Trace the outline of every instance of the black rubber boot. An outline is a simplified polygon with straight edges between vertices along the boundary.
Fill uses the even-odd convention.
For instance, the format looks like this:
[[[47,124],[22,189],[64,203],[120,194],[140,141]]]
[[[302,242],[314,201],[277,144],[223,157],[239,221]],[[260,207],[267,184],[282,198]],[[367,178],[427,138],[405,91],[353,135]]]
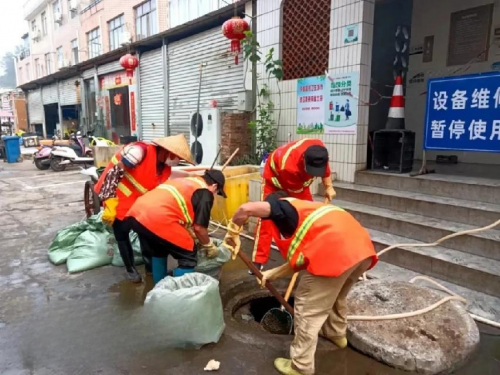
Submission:
[[[117,241],[120,254],[124,263],[126,271],[126,276],[129,281],[136,283],[142,282],[142,277],[135,268],[135,264],[133,252],[131,245],[129,241]]]

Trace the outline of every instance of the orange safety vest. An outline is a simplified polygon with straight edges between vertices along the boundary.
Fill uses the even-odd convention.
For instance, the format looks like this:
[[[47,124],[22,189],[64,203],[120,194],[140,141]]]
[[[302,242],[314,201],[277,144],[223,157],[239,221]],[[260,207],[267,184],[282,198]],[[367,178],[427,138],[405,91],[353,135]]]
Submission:
[[[292,142],[278,148],[269,155],[264,168],[263,178],[277,188],[283,190],[293,193],[300,193],[310,186],[314,182],[314,177],[308,176],[305,171],[305,167],[301,162],[303,159],[303,155],[310,146],[316,145],[325,147],[324,143],[318,139],[310,139],[306,138],[298,141]],[[291,175],[300,175],[307,176],[306,180],[302,179],[291,181],[285,181],[281,177],[284,173]]]
[[[299,219],[296,231],[290,238],[282,239],[277,227],[273,223],[273,237],[282,255],[290,264],[295,271],[306,270],[315,276],[330,277],[337,277],[360,262],[371,257],[372,261],[370,268],[377,264],[378,258],[368,232],[353,216],[341,208],[336,206],[290,198],[283,198],[291,203],[298,213]]]
[[[158,186],[161,183],[166,181],[171,176],[171,168],[165,165],[164,169],[159,176],[157,172],[157,147],[151,144],[145,144],[147,147],[145,158],[136,168],[125,168],[124,176],[117,186],[116,194],[118,199],[118,205],[116,211],[116,219],[123,220],[135,201],[141,196]],[[113,157],[95,186],[95,191],[98,195],[109,170],[115,166],[122,159],[121,148]]]
[[[170,180],[160,185],[155,189],[141,197],[136,201],[130,210],[127,215],[134,218],[150,231],[159,237],[183,249],[192,251],[194,246],[194,241],[189,233],[186,229],[192,226],[194,221],[194,211],[192,203],[192,197],[196,190],[209,188],[203,178],[193,177]]]

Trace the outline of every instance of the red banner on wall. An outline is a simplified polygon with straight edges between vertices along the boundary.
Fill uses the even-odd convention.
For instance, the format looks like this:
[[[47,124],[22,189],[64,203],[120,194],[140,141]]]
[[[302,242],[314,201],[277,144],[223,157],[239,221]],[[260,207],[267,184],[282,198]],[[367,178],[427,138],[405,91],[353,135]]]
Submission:
[[[132,132],[135,132],[136,130],[136,122],[135,103],[135,92],[131,92],[130,95],[130,102],[131,120],[131,128]]]

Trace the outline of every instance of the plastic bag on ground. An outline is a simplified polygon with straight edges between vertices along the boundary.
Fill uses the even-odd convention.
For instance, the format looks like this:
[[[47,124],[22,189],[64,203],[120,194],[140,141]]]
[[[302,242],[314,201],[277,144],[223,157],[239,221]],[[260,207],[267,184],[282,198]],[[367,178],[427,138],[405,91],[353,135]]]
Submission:
[[[214,258],[207,258],[206,251],[200,251],[201,246],[198,247],[198,251],[197,255],[198,261],[195,271],[208,275],[217,279],[219,279],[221,274],[221,269],[224,264],[228,262],[231,258],[231,251],[224,246],[222,240],[213,238],[212,240],[214,244],[218,247],[219,251],[218,255]]]
[[[93,216],[87,220],[76,223],[58,231],[53,241],[48,250],[48,255],[49,259],[53,264],[58,265],[65,263],[68,258],[72,253],[76,239],[84,232],[88,230],[106,231],[106,227],[101,220],[101,214]]]
[[[113,258],[108,251],[108,238],[109,234],[105,231],[104,232],[87,230],[77,238],[74,244],[72,253],[69,256],[67,260],[67,266],[69,273],[74,273],[89,270],[94,268],[111,264]]]
[[[141,251],[140,242],[137,233],[131,231],[129,235],[133,250],[135,265],[142,265],[144,262]],[[124,267],[124,263],[120,254],[117,243],[113,235],[111,235],[109,241],[112,248],[113,253],[112,264],[114,266],[120,267]]]
[[[159,282],[147,295],[143,309],[144,319],[153,334],[163,338],[168,346],[180,348],[192,347],[199,348],[206,344],[218,342],[225,328],[222,303],[219,292],[218,281],[207,275],[195,272],[177,278],[167,277]]]

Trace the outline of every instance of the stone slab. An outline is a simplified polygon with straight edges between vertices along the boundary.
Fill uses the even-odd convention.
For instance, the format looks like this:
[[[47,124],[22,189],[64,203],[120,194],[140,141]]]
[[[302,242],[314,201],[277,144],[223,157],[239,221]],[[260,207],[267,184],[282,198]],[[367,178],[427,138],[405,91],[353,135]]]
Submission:
[[[466,363],[479,345],[479,331],[474,321],[459,301],[452,301],[444,304],[428,313],[410,318],[380,321],[350,321],[348,337],[351,344],[358,350],[378,360],[397,368],[422,374],[434,374],[451,373]],[[371,280],[355,284],[349,295],[349,315],[388,315],[414,311],[427,307],[440,300],[443,296],[440,292],[427,288],[416,286],[407,282]]]

